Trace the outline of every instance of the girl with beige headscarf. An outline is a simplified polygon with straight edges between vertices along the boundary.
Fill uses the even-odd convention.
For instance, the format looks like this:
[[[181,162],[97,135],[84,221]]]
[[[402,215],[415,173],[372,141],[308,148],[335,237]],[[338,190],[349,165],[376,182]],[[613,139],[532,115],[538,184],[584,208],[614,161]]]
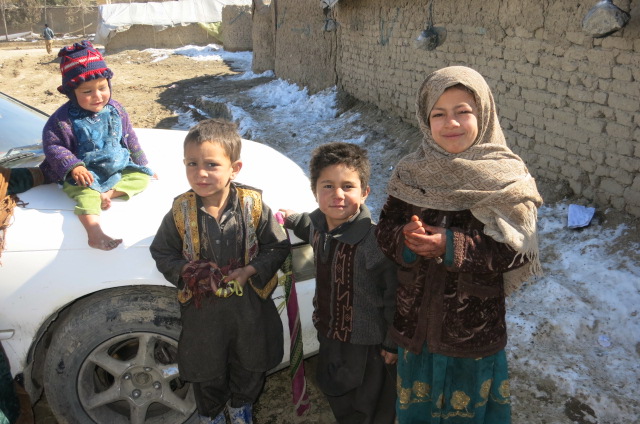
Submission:
[[[382,211],[377,230],[378,241],[382,250],[399,265],[399,283],[393,335],[400,347],[398,365],[398,418],[400,423],[437,423],[446,418],[449,423],[500,424],[511,422],[508,370],[504,349],[507,340],[505,316],[505,294],[533,275],[541,274],[536,233],[537,209],[542,203],[534,180],[521,159],[508,148],[498,118],[492,94],[483,76],[468,67],[453,66],[431,73],[423,83],[417,96],[417,118],[424,137],[418,150],[404,157],[397,166],[388,186],[389,197]]]

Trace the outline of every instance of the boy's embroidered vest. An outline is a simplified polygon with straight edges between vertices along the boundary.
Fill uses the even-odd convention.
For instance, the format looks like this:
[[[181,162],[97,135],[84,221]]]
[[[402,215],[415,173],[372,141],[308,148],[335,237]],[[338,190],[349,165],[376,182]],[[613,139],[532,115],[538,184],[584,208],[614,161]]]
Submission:
[[[200,259],[200,234],[198,225],[196,193],[190,191],[178,196],[174,201],[172,209],[175,224],[183,242],[183,256],[189,261],[195,261]],[[236,186],[238,198],[241,205],[242,223],[245,229],[243,266],[249,264],[252,259],[256,257],[259,251],[259,246],[256,233],[262,212],[262,197],[258,191],[245,187]],[[250,277],[248,281],[253,289],[261,298],[266,299],[278,284],[278,277],[276,273],[267,284],[261,289],[255,286]],[[181,303],[186,303],[191,299],[192,293],[186,286],[178,292],[178,298]]]

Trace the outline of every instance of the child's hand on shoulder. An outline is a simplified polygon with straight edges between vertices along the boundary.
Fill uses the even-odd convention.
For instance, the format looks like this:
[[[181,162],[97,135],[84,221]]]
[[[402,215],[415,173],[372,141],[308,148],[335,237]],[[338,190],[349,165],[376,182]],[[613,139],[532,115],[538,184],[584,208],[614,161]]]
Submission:
[[[291,215],[296,214],[297,212],[293,210],[289,209],[279,209],[279,213],[280,211],[283,215],[283,216],[285,219]]]

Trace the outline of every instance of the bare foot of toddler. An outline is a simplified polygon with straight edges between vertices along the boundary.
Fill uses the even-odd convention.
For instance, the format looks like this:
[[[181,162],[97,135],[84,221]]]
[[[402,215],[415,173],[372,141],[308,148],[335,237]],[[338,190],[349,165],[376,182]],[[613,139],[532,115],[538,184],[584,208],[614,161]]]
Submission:
[[[123,239],[114,239],[110,237],[103,234],[103,236],[96,239],[89,238],[88,243],[90,247],[98,249],[107,251],[111,250],[115,248],[122,243]]]
[[[122,243],[122,239],[115,239],[107,235],[103,232],[99,223],[99,216],[95,215],[77,215],[87,232],[88,238],[88,243],[90,247],[107,251],[114,249]]]

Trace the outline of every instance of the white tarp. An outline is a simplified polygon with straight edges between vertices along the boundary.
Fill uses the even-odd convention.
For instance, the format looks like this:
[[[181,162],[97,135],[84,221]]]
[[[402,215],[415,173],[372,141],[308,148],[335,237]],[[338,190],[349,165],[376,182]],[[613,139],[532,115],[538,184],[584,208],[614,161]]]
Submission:
[[[209,23],[221,21],[222,8],[227,5],[251,5],[251,0],[185,0],[177,1],[138,3],[120,3],[103,5],[99,5],[99,20],[94,43],[105,45],[116,32],[125,31],[133,25],[151,25],[160,30],[167,27],[195,23]]]

